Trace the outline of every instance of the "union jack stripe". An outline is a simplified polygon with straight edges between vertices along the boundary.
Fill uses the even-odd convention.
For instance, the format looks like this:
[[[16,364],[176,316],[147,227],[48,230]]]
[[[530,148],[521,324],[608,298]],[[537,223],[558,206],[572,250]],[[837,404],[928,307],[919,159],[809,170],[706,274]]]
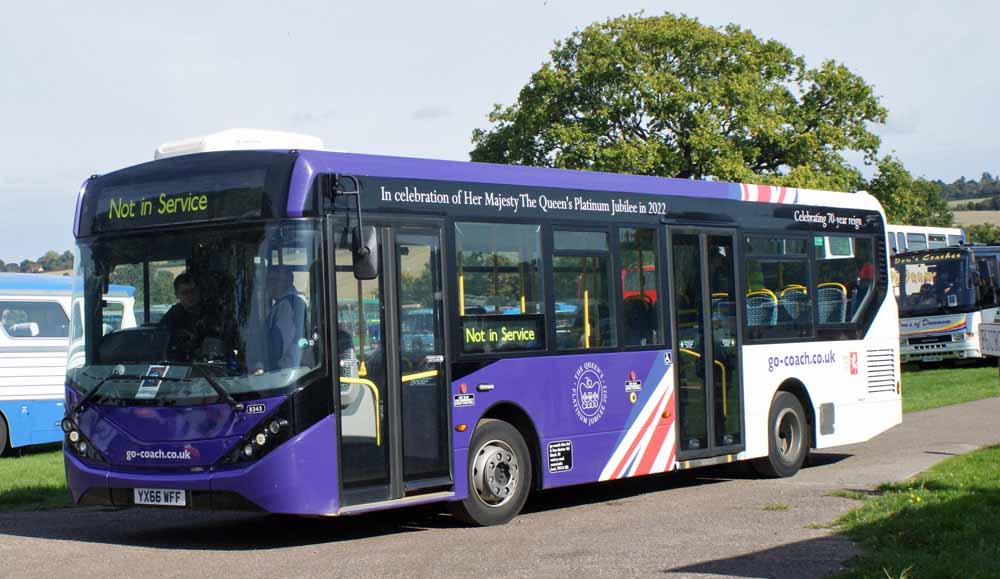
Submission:
[[[601,473],[599,481],[642,475],[670,470],[674,465],[676,453],[676,441],[673,412],[674,405],[673,372],[668,370],[661,378],[653,393],[646,402],[618,444],[611,458]]]
[[[792,204],[797,203],[798,189],[785,187],[763,185],[741,184],[742,200],[747,201],[784,204],[787,203]]]

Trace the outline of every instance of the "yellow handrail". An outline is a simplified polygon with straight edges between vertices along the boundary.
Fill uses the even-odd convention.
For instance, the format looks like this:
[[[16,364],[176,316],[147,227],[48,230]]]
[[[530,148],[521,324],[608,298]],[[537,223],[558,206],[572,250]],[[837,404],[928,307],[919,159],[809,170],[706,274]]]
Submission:
[[[772,290],[766,289],[755,290],[747,293],[747,297],[760,296],[770,297],[777,304],[777,297]]]
[[[825,282],[820,284],[816,287],[820,288],[833,287],[838,289],[846,296],[848,292],[845,285],[837,282]]]
[[[438,375],[438,370],[430,370],[417,373],[402,375],[401,380],[404,383],[424,378],[432,377]]]
[[[794,291],[799,291],[803,293],[809,293],[806,287],[799,284],[791,284],[783,289],[780,293],[780,296],[783,297],[787,292]]]
[[[465,316],[465,307],[464,300],[465,302],[464,289],[464,275],[458,276],[459,298],[459,302],[460,316]]]
[[[720,368],[722,381],[723,413],[724,417],[728,417],[727,389],[726,370],[725,366],[720,360],[713,360],[714,364]],[[699,353],[688,349],[682,348],[680,352],[700,358],[703,356]]]
[[[584,289],[584,340],[586,349],[590,349],[590,340],[591,334],[589,316],[589,291]]]
[[[364,386],[370,390],[374,399],[374,412],[377,446],[380,446],[381,436],[380,421],[379,417],[380,399],[377,386],[372,381],[365,379],[359,379],[343,377],[340,377],[340,381],[346,383]]]

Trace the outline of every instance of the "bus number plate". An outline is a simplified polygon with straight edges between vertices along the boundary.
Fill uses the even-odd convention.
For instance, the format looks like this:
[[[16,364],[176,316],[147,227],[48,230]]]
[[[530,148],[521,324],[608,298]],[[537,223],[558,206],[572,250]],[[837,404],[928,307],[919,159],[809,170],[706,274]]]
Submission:
[[[181,507],[186,506],[186,494],[185,490],[171,489],[139,488],[134,488],[134,503],[138,505],[169,506],[177,506]]]
[[[934,362],[939,362],[943,360],[943,356],[937,355],[931,356],[925,356],[921,358],[921,362],[927,363]]]

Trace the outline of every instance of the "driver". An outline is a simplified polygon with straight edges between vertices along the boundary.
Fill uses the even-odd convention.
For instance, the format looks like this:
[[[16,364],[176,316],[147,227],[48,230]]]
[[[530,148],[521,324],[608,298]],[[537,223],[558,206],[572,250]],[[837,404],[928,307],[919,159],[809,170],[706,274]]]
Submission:
[[[159,323],[169,331],[168,357],[171,361],[184,362],[193,361],[205,338],[218,334],[218,324],[214,323],[209,309],[204,307],[199,286],[191,274],[184,271],[173,280],[175,295],[178,301],[163,317]]]

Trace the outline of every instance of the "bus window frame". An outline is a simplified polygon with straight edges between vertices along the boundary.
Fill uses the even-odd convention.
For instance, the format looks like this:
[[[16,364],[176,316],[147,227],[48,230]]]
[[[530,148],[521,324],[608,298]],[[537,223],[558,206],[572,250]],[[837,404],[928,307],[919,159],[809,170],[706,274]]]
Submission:
[[[666,329],[671,327],[669,323],[669,312],[670,302],[668,291],[670,283],[665,284],[667,272],[667,238],[666,229],[663,225],[616,223],[612,229],[611,246],[613,265],[612,273],[618,272],[613,290],[616,302],[616,330],[618,334],[618,350],[631,352],[667,349],[671,347],[672,332]],[[659,344],[624,345],[625,330],[624,309],[624,286],[621,276],[621,261],[619,232],[624,229],[653,229],[655,233],[654,245],[656,269],[655,276],[658,306],[656,319]]]
[[[617,232],[614,226],[575,225],[570,223],[550,222],[545,232],[546,224],[542,224],[544,236],[548,237],[550,244],[550,250],[545,252],[543,244],[543,261],[547,263],[549,277],[545,279],[546,286],[551,292],[546,291],[546,327],[551,326],[553,343],[547,344],[551,355],[568,355],[594,352],[599,353],[621,351],[622,326],[621,321],[621,308],[617,305],[621,300],[621,292],[615,282],[614,272],[619,270],[620,258],[617,252],[618,244],[614,236]],[[555,234],[556,230],[574,232],[602,232],[606,235],[607,248],[604,252],[608,258],[608,269],[606,275],[609,291],[609,314],[616,316],[611,326],[615,345],[589,348],[583,347],[560,349],[556,343],[555,308],[555,300],[554,257],[591,257],[601,254],[601,250],[555,250]]]
[[[887,287],[892,284],[888,279],[887,270],[882,270],[876,266],[875,281],[867,295],[863,299],[860,307],[865,315],[861,316],[856,320],[839,323],[829,323],[820,325],[818,319],[818,308],[814,308],[815,328],[815,340],[824,341],[860,340],[865,338],[878,312],[878,304],[884,303],[887,295],[892,294]],[[824,235],[828,237],[848,237],[856,240],[861,239],[867,239],[871,241],[873,265],[877,264],[881,254],[885,254],[886,268],[891,261],[887,244],[883,239],[880,255],[879,235],[870,233],[829,233]],[[819,261],[814,250],[809,258],[815,262]],[[814,270],[818,269],[818,263]]]
[[[889,294],[888,287],[888,274],[879,269],[877,265],[883,253],[887,268],[890,258],[888,251],[888,243],[884,240],[879,244],[880,235],[884,238],[885,232],[861,233],[822,232],[818,231],[800,232],[793,233],[773,230],[741,229],[738,232],[742,250],[742,258],[739,265],[739,280],[745,280],[747,264],[750,259],[761,256],[761,254],[752,254],[746,249],[747,237],[764,237],[791,238],[804,237],[807,241],[807,252],[806,256],[792,255],[787,256],[771,255],[763,255],[771,260],[800,260],[804,258],[808,263],[808,271],[810,294],[810,301],[813,317],[811,337],[795,337],[753,338],[747,328],[745,314],[742,327],[744,345],[773,344],[781,343],[854,340],[864,339],[876,316],[880,306]],[[813,246],[813,236],[834,237],[845,237],[871,240],[874,264],[876,265],[876,277],[872,289],[863,301],[863,305],[868,311],[856,321],[833,324],[819,324],[819,313],[816,301],[816,279],[818,264],[817,248]],[[741,300],[739,307],[745,307],[745,294],[740,296]]]
[[[740,246],[738,272],[739,287],[745,288],[739,295],[738,308],[741,312],[741,329],[743,345],[786,343],[791,342],[809,342],[817,340],[817,322],[818,316],[814,291],[809,291],[809,300],[812,313],[812,322],[809,336],[784,336],[765,338],[754,338],[747,323],[746,308],[746,285],[747,266],[750,260],[756,258],[764,258],[771,261],[805,261],[809,288],[815,287],[815,252],[812,248],[813,232],[786,232],[771,230],[751,230],[739,229],[737,233],[737,241]],[[759,254],[751,253],[748,248],[749,237],[761,237],[785,239],[802,239],[806,245],[806,252],[802,254]]]

